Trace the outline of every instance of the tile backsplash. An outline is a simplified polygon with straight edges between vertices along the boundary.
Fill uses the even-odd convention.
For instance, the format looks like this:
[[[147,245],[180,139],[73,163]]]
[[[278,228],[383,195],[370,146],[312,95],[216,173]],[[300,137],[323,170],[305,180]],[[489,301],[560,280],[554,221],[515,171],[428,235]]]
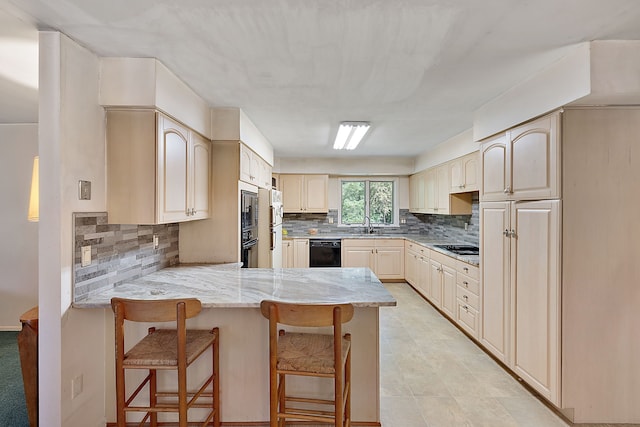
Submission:
[[[411,213],[406,209],[401,209],[399,213],[400,219],[406,222],[396,227],[382,228],[382,234],[390,234],[394,233],[426,235],[435,240],[445,240],[455,242],[462,242],[477,245],[479,241],[479,200],[478,193],[474,193],[472,203],[472,215],[440,215]],[[363,227],[338,227],[338,211],[334,209],[327,214],[285,214],[282,227],[292,234],[306,234],[310,228],[318,228],[318,236],[333,234],[359,234],[363,233]]]
[[[117,286],[123,281],[137,278],[166,267],[178,264],[179,260],[178,244],[179,232],[179,224],[151,225],[108,224],[106,213],[73,213],[74,239],[74,302],[86,299],[90,293]],[[85,267],[81,267],[81,247],[91,245],[92,263]],[[153,235],[158,235],[158,248],[154,250]]]

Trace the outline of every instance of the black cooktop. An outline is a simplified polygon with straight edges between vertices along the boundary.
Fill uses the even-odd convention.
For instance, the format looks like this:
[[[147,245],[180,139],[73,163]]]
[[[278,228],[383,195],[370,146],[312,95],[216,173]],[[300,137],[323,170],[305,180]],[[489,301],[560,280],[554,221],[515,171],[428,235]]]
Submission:
[[[475,246],[469,245],[434,245],[435,247],[443,249],[458,255],[466,255],[468,256],[479,255],[479,248]]]

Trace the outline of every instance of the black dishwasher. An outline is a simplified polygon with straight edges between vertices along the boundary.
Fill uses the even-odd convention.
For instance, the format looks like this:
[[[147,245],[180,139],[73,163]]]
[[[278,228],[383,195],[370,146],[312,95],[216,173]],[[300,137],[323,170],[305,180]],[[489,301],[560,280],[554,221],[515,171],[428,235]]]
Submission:
[[[310,239],[309,246],[309,267],[341,267],[341,239]]]

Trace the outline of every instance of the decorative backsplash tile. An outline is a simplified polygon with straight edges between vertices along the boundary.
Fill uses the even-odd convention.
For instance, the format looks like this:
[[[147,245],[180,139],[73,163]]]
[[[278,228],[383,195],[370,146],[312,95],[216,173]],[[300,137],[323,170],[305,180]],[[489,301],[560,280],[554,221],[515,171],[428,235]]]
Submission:
[[[106,213],[73,213],[74,233],[74,301],[85,300],[90,293],[116,286],[123,281],[137,278],[166,267],[178,264],[179,260],[178,244],[179,224],[151,225],[108,224]],[[81,247],[91,245],[92,263],[85,267],[81,267]],[[153,235],[158,235],[158,248],[154,250]]]
[[[454,242],[463,242],[478,245],[479,239],[479,197],[477,192],[473,195],[471,215],[448,215],[416,214],[409,212],[406,208],[399,211],[400,219],[406,222],[396,227],[386,227],[382,230],[382,234],[392,234],[396,233],[425,235],[437,240],[448,240]],[[329,214],[285,214],[283,220],[283,228],[294,234],[306,234],[310,228],[318,229],[318,235],[353,234],[359,234],[363,233],[363,227],[338,227],[338,210],[329,210]],[[328,219],[332,217],[332,224]],[[467,227],[465,231],[465,222]]]

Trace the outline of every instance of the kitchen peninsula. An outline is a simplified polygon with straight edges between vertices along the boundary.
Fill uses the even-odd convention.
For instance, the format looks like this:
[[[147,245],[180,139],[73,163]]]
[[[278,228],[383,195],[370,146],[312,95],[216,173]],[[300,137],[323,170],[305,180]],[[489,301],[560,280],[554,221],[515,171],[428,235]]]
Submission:
[[[344,331],[352,334],[353,355],[352,388],[352,414],[355,425],[380,425],[379,366],[379,306],[395,306],[396,301],[369,269],[363,268],[287,269],[243,269],[237,264],[219,265],[182,265],[161,270],[97,293],[73,304],[75,308],[104,310],[106,318],[112,318],[110,303],[112,297],[155,299],[190,297],[199,298],[205,310],[188,326],[203,328],[216,326],[220,327],[221,411],[222,422],[241,422],[256,423],[265,422],[269,419],[268,323],[260,313],[259,304],[264,299],[310,303],[352,303],[355,307],[354,319],[344,326]],[[108,362],[105,369],[106,393],[106,416],[108,423],[115,420],[115,391],[113,364]],[[145,334],[147,325],[130,324],[131,334],[141,337]],[[107,351],[113,351],[113,328],[107,328],[105,339]],[[333,386],[328,382],[317,389],[320,396],[329,392]],[[196,367],[205,370],[208,366]]]

